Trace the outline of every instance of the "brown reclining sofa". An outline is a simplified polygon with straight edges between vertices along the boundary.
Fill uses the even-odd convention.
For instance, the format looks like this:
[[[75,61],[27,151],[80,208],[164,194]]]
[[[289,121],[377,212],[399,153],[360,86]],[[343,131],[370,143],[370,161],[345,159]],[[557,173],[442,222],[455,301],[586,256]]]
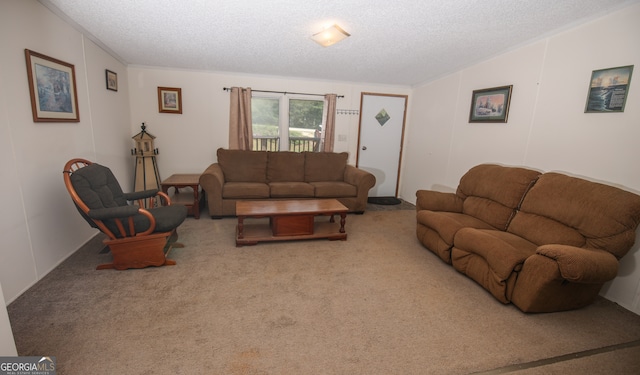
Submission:
[[[446,193],[427,190],[417,190],[417,237],[423,245],[457,270],[474,280],[504,304],[512,303],[525,312],[552,312],[580,308],[594,301],[604,283],[615,278],[618,270],[618,261],[633,247],[640,218],[640,196],[615,187],[553,172],[543,173],[526,168],[484,164],[472,168],[462,177],[455,193]]]

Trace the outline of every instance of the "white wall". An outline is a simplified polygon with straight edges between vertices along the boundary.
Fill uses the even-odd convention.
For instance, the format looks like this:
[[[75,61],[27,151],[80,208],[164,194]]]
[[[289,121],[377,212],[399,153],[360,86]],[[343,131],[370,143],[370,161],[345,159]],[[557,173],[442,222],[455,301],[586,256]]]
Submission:
[[[640,21],[640,5],[634,5],[620,11],[470,67],[436,81],[415,88],[412,94],[413,106],[409,123],[401,197],[414,202],[417,189],[451,190],[457,186],[460,177],[472,166],[487,162],[509,165],[522,165],[543,171],[558,171],[617,186],[640,194],[640,146],[640,78],[633,77],[624,113],[583,113],[592,70],[635,64],[636,77],[640,69]],[[468,122],[472,90],[511,84],[514,85],[508,123],[488,124]],[[604,296],[635,312],[640,314],[640,239],[621,263],[619,276],[603,288]]]
[[[0,194],[4,199],[0,230],[4,245],[0,247],[0,283],[6,303],[11,302],[55,267],[97,233],[77,213],[64,186],[62,172],[65,163],[72,158],[81,157],[112,166],[117,177],[130,183],[133,171],[129,149],[131,145],[131,130],[126,67],[94,44],[73,28],[35,1],[0,0],[0,85],[4,88],[0,92],[0,176]],[[24,49],[26,48],[75,65],[80,123],[33,123],[31,112]],[[120,88],[119,92],[107,91],[105,87],[105,68],[118,73]]]
[[[410,94],[411,88],[403,86],[373,85],[352,83],[320,81],[273,77],[163,69],[148,67],[130,66],[129,71],[129,85],[133,131],[138,132],[142,121],[146,123],[147,131],[156,137],[155,144],[159,149],[157,160],[161,177],[165,178],[174,173],[200,173],[216,160],[216,150],[220,147],[228,147],[229,99],[229,92],[223,90],[224,87],[250,87],[255,90],[268,90],[319,94],[334,93],[345,96],[337,100],[337,109],[360,109],[360,93],[364,91],[397,94]],[[335,152],[348,151],[350,156],[349,163],[355,164],[357,155],[358,129],[358,115],[336,115],[336,140],[334,146]],[[157,87],[181,87],[183,110],[182,114],[158,113]]]

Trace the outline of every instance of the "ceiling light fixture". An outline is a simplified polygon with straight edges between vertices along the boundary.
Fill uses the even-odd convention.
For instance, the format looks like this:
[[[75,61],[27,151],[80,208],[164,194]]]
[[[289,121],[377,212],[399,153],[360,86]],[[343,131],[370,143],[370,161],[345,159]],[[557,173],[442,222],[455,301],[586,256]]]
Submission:
[[[331,26],[318,33],[314,34],[311,38],[316,42],[324,47],[330,46],[350,36],[350,34],[345,31],[336,24]]]

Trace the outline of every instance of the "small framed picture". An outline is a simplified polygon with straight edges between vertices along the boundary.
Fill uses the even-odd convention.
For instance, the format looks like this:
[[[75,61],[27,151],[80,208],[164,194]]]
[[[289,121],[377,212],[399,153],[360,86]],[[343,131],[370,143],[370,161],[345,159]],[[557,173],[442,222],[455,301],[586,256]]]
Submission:
[[[473,90],[470,112],[469,122],[484,122],[507,123],[513,85],[508,86],[504,86],[478,90]]]
[[[624,112],[625,105],[634,65],[630,65],[593,71],[591,76],[585,109],[585,113],[616,112]]]
[[[25,53],[33,118],[33,122],[80,122],[74,65],[44,55],[25,48]]]
[[[158,87],[158,97],[159,113],[170,113],[181,114],[182,112],[181,92],[181,88]]]
[[[118,88],[117,73],[114,72],[109,70],[105,70],[106,80],[106,89],[114,91],[118,91]]]

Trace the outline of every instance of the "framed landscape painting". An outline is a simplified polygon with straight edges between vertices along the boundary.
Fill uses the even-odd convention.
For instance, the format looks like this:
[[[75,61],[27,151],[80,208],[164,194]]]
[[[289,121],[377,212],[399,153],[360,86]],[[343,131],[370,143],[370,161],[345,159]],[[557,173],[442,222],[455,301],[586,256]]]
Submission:
[[[182,114],[181,88],[158,87],[158,97],[159,113],[171,113]]]
[[[469,122],[489,122],[506,123],[508,118],[512,89],[512,85],[504,86],[473,91],[470,112]]]
[[[25,49],[25,53],[33,118],[33,122],[79,122],[79,115],[75,74],[74,65],[55,59],[33,51]]]
[[[592,71],[585,109],[585,113],[612,112],[624,112],[627,97],[633,69],[633,65]]]

